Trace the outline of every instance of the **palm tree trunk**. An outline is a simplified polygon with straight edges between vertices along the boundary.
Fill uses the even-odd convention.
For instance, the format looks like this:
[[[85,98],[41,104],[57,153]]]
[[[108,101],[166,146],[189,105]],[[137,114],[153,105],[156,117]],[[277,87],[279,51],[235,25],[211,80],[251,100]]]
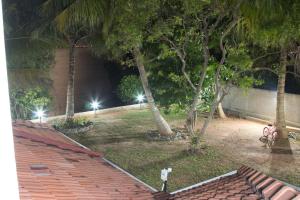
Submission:
[[[72,119],[74,115],[74,86],[75,68],[75,44],[74,42],[70,42],[69,51],[69,65],[68,80],[67,93],[66,112],[66,118],[68,119]]]
[[[277,97],[276,116],[276,125],[279,138],[288,138],[288,135],[286,130],[285,111],[284,104],[285,100],[285,84],[286,76],[287,56],[287,50],[284,48],[282,48],[281,51],[280,64],[278,72],[278,78],[277,93]]]
[[[154,118],[158,131],[161,135],[168,135],[172,134],[172,131],[170,127],[166,121],[161,115],[156,105],[155,104],[153,96],[149,86],[147,75],[145,69],[142,58],[142,55],[139,48],[137,47],[135,47],[133,52],[135,59],[136,63],[138,67],[140,77],[144,90],[149,106]]]

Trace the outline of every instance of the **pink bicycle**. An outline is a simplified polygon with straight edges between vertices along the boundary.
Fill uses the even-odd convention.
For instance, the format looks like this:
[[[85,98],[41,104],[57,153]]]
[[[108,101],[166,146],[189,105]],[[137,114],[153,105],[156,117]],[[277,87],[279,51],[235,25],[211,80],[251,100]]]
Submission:
[[[270,148],[274,145],[277,135],[277,133],[276,126],[271,124],[267,124],[269,125],[267,126],[263,129],[263,135],[259,140],[264,143]]]

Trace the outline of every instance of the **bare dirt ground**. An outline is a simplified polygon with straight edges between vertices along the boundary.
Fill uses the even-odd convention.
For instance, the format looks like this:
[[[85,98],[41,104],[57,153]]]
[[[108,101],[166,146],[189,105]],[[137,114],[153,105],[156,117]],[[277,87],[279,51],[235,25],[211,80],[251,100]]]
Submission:
[[[271,149],[266,148],[258,139],[262,134],[262,130],[267,125],[262,123],[241,119],[227,118],[229,119],[214,119],[211,123],[204,138],[205,138],[206,142],[220,149],[225,155],[231,155],[232,160],[242,163],[271,175],[276,178],[283,179],[283,181],[289,182],[289,180],[299,180],[295,183],[300,187],[300,141],[290,140],[290,143],[293,154],[277,154],[271,153]]]

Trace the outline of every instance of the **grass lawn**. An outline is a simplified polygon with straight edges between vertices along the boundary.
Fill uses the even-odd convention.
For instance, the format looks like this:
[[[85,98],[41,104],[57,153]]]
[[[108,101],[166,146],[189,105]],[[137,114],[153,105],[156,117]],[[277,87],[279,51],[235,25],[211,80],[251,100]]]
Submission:
[[[73,138],[82,144],[96,151],[104,152],[106,158],[110,160],[148,184],[160,190],[162,184],[160,178],[160,169],[167,167],[172,167],[173,171],[169,178],[169,191],[173,191],[223,174],[231,171],[237,169],[240,165],[227,156],[223,155],[221,151],[208,145],[204,146],[202,154],[196,155],[191,155],[185,152],[188,146],[188,141],[164,142],[156,142],[148,140],[145,136],[145,132],[155,129],[151,113],[147,110],[137,110],[133,111],[125,111],[113,113],[102,114],[92,119],[95,123],[95,128],[86,135],[82,136],[73,136]],[[185,115],[176,115],[167,115],[166,119],[173,124],[182,123]]]

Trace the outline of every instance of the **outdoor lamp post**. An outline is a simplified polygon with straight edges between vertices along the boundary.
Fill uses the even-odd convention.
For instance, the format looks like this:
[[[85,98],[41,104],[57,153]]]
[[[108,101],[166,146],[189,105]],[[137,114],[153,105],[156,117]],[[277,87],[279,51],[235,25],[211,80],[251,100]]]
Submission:
[[[142,106],[141,105],[141,104],[144,100],[144,95],[139,94],[136,99],[139,103],[140,105],[140,110]]]
[[[42,121],[42,119],[45,115],[45,111],[41,109],[36,109],[38,110],[34,111],[35,116],[38,118],[39,118],[40,124]]]
[[[94,111],[94,115],[96,116],[96,112],[100,106],[100,103],[97,101],[92,101],[91,104],[91,106]]]
[[[163,181],[162,190],[163,192],[167,192],[167,185],[168,175],[171,171],[172,173],[172,168],[165,168],[161,170],[161,180]]]

